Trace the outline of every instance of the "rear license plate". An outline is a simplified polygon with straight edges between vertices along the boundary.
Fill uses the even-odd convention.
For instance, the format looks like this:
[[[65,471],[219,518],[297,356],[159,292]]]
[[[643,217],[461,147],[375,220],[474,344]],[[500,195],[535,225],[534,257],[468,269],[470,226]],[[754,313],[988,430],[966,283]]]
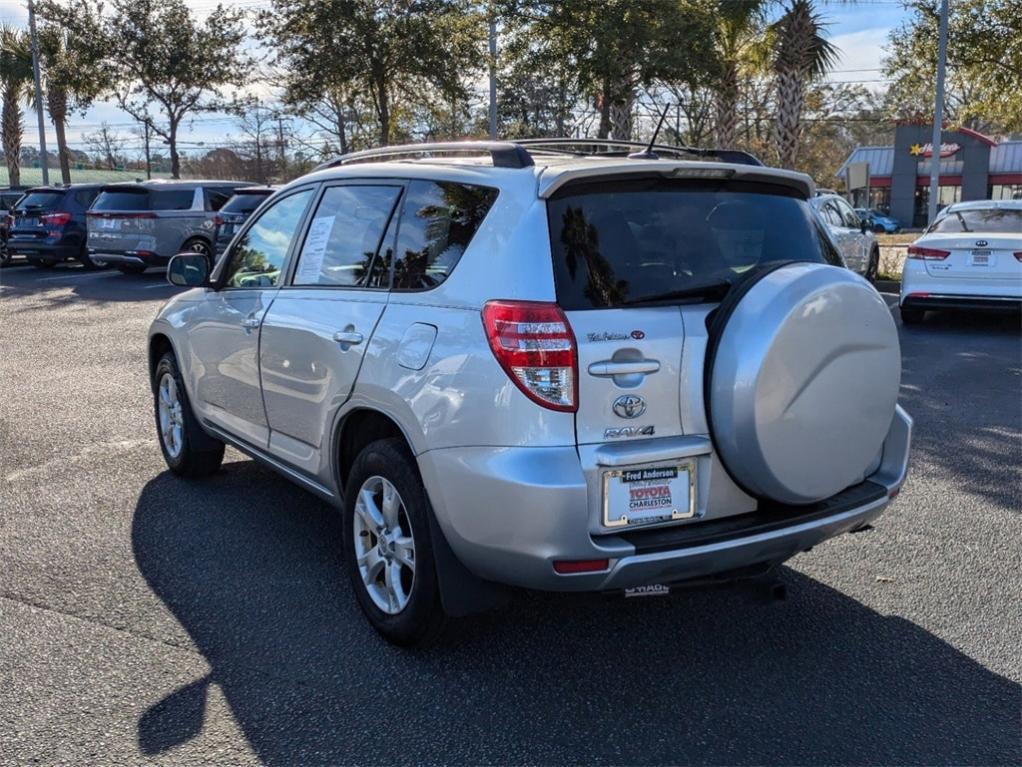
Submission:
[[[994,259],[990,250],[973,250],[970,257],[969,265],[984,267],[993,265]]]
[[[102,230],[115,231],[119,231],[122,223],[120,219],[114,219],[100,218],[97,222],[97,228]]]
[[[686,461],[675,465],[655,467],[638,467],[610,470],[603,472],[603,525],[610,528],[660,523],[675,520],[689,519],[695,516],[695,461]]]

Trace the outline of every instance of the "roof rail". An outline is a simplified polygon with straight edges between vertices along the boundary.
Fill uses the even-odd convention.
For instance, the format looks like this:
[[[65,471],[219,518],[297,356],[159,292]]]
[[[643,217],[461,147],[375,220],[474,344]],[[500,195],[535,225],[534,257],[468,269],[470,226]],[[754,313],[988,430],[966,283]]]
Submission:
[[[495,141],[463,141],[461,142],[425,143],[382,147],[345,154],[313,169],[317,171],[353,163],[391,158],[405,158],[423,155],[450,154],[490,154],[494,167],[515,168],[533,167],[534,163],[528,152],[516,143]]]
[[[520,139],[516,143],[530,150],[534,150],[583,156],[593,155],[626,156],[636,147],[642,150],[651,149],[660,154],[670,154],[678,156],[693,156],[710,158],[731,163],[760,166],[764,164],[754,155],[745,151],[655,144],[651,146],[645,143],[625,140],[604,139],[556,138]],[[597,148],[604,151],[571,151],[571,146]]]

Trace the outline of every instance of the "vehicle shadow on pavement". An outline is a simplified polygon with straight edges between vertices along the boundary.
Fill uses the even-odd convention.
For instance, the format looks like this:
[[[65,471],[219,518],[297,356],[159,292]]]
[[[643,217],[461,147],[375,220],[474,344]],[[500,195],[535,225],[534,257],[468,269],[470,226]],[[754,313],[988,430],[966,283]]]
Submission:
[[[961,490],[984,497],[1015,515],[1022,511],[1022,487],[1017,469],[1022,462],[1022,405],[1018,396],[1022,385],[1022,315],[1015,313],[975,313],[931,312],[922,326],[901,329],[903,365],[901,403],[914,418],[912,482],[926,481],[926,471],[935,470],[952,478]],[[954,347],[967,349],[953,353],[949,351],[949,339],[955,340]]]
[[[252,462],[240,460],[197,488],[164,472],[146,484],[133,515],[133,554],[145,580],[181,623],[211,667],[209,677],[179,680],[139,721],[139,749],[150,757],[201,736],[208,686],[218,684],[252,750],[267,764],[543,763],[912,764],[1014,764],[1019,758],[1019,688],[908,620],[881,614],[821,583],[785,568],[788,602],[766,604],[738,591],[689,591],[673,597],[636,600],[522,593],[504,610],[456,622],[438,644],[415,651],[397,649],[377,637],[360,614],[341,567],[339,513]]]
[[[42,270],[31,267],[26,269],[6,270],[0,276],[6,298],[34,296],[39,303],[25,306],[18,311],[37,311],[40,302],[44,308],[57,310],[76,304],[86,303],[99,304],[144,301],[165,300],[183,289],[169,284],[166,279],[165,270],[151,270],[139,275],[125,275],[114,269],[89,271],[76,264],[60,264],[52,269]]]

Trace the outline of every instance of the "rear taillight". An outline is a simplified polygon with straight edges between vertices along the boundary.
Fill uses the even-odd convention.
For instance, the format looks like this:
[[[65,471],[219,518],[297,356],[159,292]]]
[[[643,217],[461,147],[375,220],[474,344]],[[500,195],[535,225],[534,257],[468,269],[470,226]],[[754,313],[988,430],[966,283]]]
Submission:
[[[1013,253],[1015,260],[1022,262],[1022,251],[1017,251]]]
[[[219,227],[224,223],[224,219],[219,215],[215,215],[212,219],[213,226]]]
[[[932,248],[922,247],[911,245],[908,248],[908,258],[912,259],[927,260],[942,260],[946,258],[950,255],[950,251]]]
[[[45,214],[40,217],[40,222],[45,226],[63,226],[70,222],[71,218],[71,214],[66,212],[61,212],[59,213],[55,213]]]
[[[482,316],[485,332],[496,359],[514,383],[533,401],[552,410],[574,412],[577,408],[577,351],[574,336],[566,317],[560,307],[552,303],[509,301],[490,301],[483,307]]]

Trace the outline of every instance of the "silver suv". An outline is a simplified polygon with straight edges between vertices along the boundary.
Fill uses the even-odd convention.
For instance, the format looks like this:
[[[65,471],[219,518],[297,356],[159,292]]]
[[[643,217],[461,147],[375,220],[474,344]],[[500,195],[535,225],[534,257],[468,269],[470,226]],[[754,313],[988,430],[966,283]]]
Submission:
[[[569,145],[480,143],[375,150],[346,157],[293,182],[263,202],[209,275],[204,258],[184,254],[170,262],[170,282],[194,288],[171,299],[150,327],[149,360],[160,446],[171,470],[184,477],[208,476],[220,467],[226,443],[236,447],[342,510],[346,567],[361,606],[373,626],[393,642],[412,644],[433,632],[447,615],[464,615],[500,601],[509,586],[562,591],[613,591],[706,578],[732,579],[759,574],[835,535],[861,528],[881,513],[905,479],[912,421],[897,404],[901,365],[897,331],[884,300],[867,282],[844,267],[807,203],[814,190],[809,177],[756,164],[675,157],[579,156]]]
[[[181,251],[191,251],[206,256],[212,265],[215,243],[215,215],[239,187],[252,186],[246,182],[228,181],[156,181],[114,184],[103,189],[87,213],[87,237],[88,255],[94,264],[113,264],[123,272],[137,274],[149,267],[166,265],[172,256]]]
[[[878,276],[880,253],[879,245],[868,221],[861,218],[844,198],[834,193],[827,192],[814,196],[810,202],[833,239],[833,244],[840,253],[848,268],[862,275],[871,283],[875,283]]]

